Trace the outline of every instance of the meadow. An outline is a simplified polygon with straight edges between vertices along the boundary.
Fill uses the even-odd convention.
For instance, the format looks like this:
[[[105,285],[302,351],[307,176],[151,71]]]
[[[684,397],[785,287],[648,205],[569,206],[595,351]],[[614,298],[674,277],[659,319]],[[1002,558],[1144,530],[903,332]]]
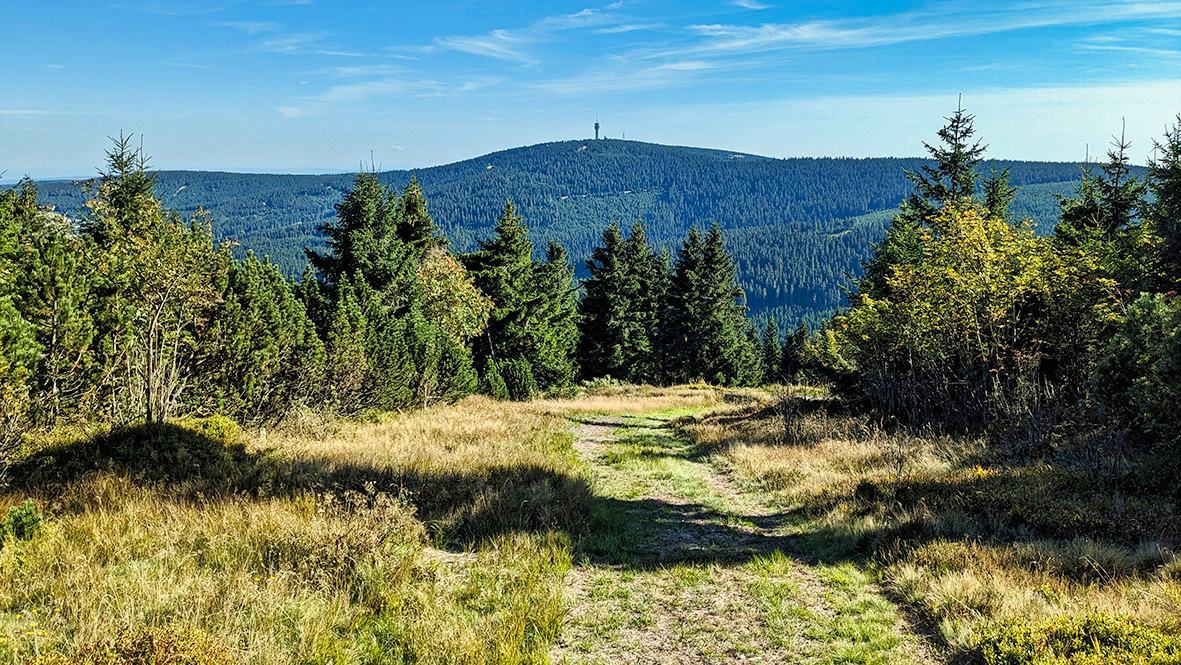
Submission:
[[[1136,467],[1085,459],[1023,460],[1002,456],[982,439],[886,426],[811,391],[603,386],[575,398],[516,403],[471,396],[453,405],[342,420],[300,411],[278,428],[244,431],[222,417],[118,428],[77,427],[37,433],[5,475],[0,515],[8,515],[0,558],[0,663],[121,663],[135,656],[162,663],[551,663],[647,662],[952,663],[1181,663],[1181,566],[1174,498],[1135,480]]]

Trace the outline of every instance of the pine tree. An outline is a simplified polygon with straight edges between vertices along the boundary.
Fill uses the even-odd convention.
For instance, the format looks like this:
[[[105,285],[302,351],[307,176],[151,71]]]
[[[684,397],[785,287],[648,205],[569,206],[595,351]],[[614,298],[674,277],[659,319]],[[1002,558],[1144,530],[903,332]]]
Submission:
[[[805,346],[810,336],[810,332],[806,324],[801,323],[796,330],[790,333],[783,344],[781,351],[779,370],[780,375],[785,383],[794,382],[803,367],[803,358]]]
[[[903,202],[885,238],[872,246],[873,257],[864,266],[864,274],[857,284],[857,294],[880,300],[889,296],[888,280],[895,266],[914,265],[923,255],[923,229],[928,227],[942,208],[974,199],[980,178],[977,168],[987,147],[978,141],[971,142],[975,133],[973,116],[960,107],[951,117],[946,118],[947,124],[938,131],[940,145],[923,144],[935,162],[935,166],[922,166],[918,172],[907,171],[906,175],[914,183],[914,190]],[[984,186],[987,206],[996,208],[995,215],[1004,219],[1015,191],[1009,183],[1007,170],[988,178]]]
[[[594,248],[591,258],[586,262],[586,268],[591,276],[583,282],[583,296],[577,306],[582,325],[578,348],[578,355],[583,375],[587,377],[599,377],[610,376],[621,379],[625,370],[622,360],[622,339],[619,331],[626,309],[622,292],[624,280],[624,266],[622,262],[623,240],[621,228],[613,221],[604,231],[600,245]]]
[[[307,250],[307,255],[323,283],[333,290],[344,280],[357,275],[382,296],[388,305],[404,312],[414,301],[414,276],[422,251],[407,245],[399,235],[399,200],[390,187],[382,184],[374,174],[361,173],[355,176],[353,186],[336,207],[336,219],[317,227],[325,235],[329,251],[324,253]]]
[[[130,137],[121,137],[108,154],[108,167],[99,182],[95,197],[86,204],[93,215],[84,226],[84,235],[92,249],[102,281],[96,288],[98,298],[99,359],[102,365],[101,383],[108,398],[108,415],[119,421],[144,416],[150,423],[166,420],[189,384],[201,352],[202,336],[209,316],[221,295],[217,285],[227,264],[228,248],[214,248],[210,227],[199,214],[187,223],[174,211],[165,209],[152,191],[154,176],[145,172],[147,157],[130,147]]]
[[[397,236],[405,244],[421,252],[434,248],[446,247],[447,239],[437,233],[436,227],[427,210],[427,201],[416,176],[412,176],[410,181],[403,189],[397,200],[396,208],[397,218]]]
[[[763,372],[763,382],[772,383],[782,380],[781,365],[782,348],[778,330],[774,318],[769,317],[765,326],[760,343]]]
[[[1106,163],[1100,167],[1101,174],[1096,174],[1090,165],[1085,166],[1074,197],[1060,196],[1061,216],[1054,232],[1060,243],[1070,246],[1081,246],[1089,241],[1110,242],[1116,240],[1120,233],[1135,226],[1144,202],[1146,184],[1132,176],[1127,151],[1130,146],[1122,137],[1114,142]]]
[[[579,305],[579,313],[584,323],[579,355],[585,377],[609,376],[634,382],[658,382],[663,380],[665,372],[659,340],[660,316],[668,286],[666,259],[652,251],[645,236],[642,221],[637,220],[625,241],[617,224],[612,223],[604,232],[601,246],[597,247],[586,265],[591,277],[584,282],[584,296]]]
[[[725,249],[721,231],[716,222],[703,240],[693,227],[678,255],[664,316],[664,349],[670,382],[681,382],[699,378],[719,384],[749,384],[758,380],[759,353],[747,334],[751,327],[745,316],[744,294],[737,282],[733,260]]]
[[[1163,273],[1165,290],[1176,290],[1181,283],[1181,114],[1173,127],[1166,130],[1163,142],[1155,142],[1156,150],[1162,154],[1150,161],[1148,182],[1153,201],[1147,213],[1161,239],[1160,262]]]
[[[333,317],[330,322],[326,340],[327,396],[339,411],[346,413],[356,413],[367,406],[365,391],[369,373],[368,351],[370,339],[368,324],[353,286],[353,280],[344,279],[337,290]]]
[[[576,373],[575,353],[579,334],[577,304],[575,297],[574,272],[569,263],[567,250],[552,240],[547,247],[545,261],[535,265],[534,277],[538,294],[537,305],[538,309],[537,316],[542,323],[543,333],[539,340],[534,375],[539,386],[546,390],[560,389],[569,385]]]
[[[475,354],[482,366],[489,359],[498,364],[505,360],[519,357],[532,358],[535,347],[534,335],[538,332],[529,314],[534,306],[532,246],[522,217],[513,202],[508,200],[497,219],[492,239],[479,241],[479,250],[464,257],[464,263],[480,291],[494,303],[483,337],[474,343]]]
[[[324,347],[302,304],[275,265],[250,253],[242,260],[230,262],[220,302],[211,318],[206,365],[198,384],[205,388],[203,398],[215,402],[202,404],[244,422],[266,422],[280,419],[295,404],[307,401],[323,382]]]

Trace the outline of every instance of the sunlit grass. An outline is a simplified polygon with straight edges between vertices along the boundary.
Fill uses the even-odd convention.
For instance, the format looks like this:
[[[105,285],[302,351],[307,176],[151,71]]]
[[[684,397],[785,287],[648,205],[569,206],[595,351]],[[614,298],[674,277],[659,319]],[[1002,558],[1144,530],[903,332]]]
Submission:
[[[1105,616],[1162,635],[1181,633],[1181,560],[1173,552],[1178,528],[1168,526],[1173,507],[1168,498],[1113,489],[1081,470],[1045,465],[1013,466],[991,461],[984,441],[900,430],[889,435],[863,416],[826,416],[823,411],[802,415],[795,423],[795,444],[786,443],[785,424],[769,403],[749,409],[743,418],[704,417],[682,425],[697,444],[712,450],[739,480],[776,496],[781,506],[795,516],[794,532],[821,558],[860,560],[881,573],[884,585],[935,629],[952,654],[978,654],[1001,638],[995,626],[1011,626],[1014,635],[1031,626],[1033,645],[1051,620]],[[887,609],[861,606],[869,626],[891,623]],[[1163,540],[1145,539],[1141,533],[1159,533]],[[1084,622],[1070,629],[1092,626]]]

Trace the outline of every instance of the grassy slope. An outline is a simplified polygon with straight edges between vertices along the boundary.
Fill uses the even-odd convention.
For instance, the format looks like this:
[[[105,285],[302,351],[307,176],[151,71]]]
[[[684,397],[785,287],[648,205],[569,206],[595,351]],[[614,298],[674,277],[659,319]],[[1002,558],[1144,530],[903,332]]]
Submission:
[[[815,553],[822,562],[853,564],[858,571],[876,571],[892,597],[910,607],[951,662],[1026,663],[1181,663],[1181,560],[1173,552],[1181,534],[1173,498],[1143,490],[1135,492],[1102,469],[1087,469],[1069,463],[1017,462],[997,458],[979,441],[905,432],[885,433],[864,417],[813,413],[796,420],[789,436],[780,415],[761,405],[736,418],[703,418],[686,425],[687,434],[752,491],[769,492],[792,527],[799,547]]]
[[[614,392],[571,400],[502,405],[480,398],[405,416],[349,424],[297,418],[282,430],[244,435],[225,420],[191,421],[161,431],[59,432],[27,463],[11,469],[0,510],[32,496],[46,520],[30,541],[8,537],[0,553],[0,662],[22,662],[39,653],[73,651],[83,644],[112,639],[128,627],[150,625],[202,630],[224,644],[238,663],[393,663],[694,662],[908,663],[935,660],[928,643],[948,659],[1022,664],[1037,654],[1066,653],[1059,662],[1181,663],[1181,645],[1168,636],[1181,629],[1181,562],[1171,554],[1178,526],[1165,498],[1121,494],[1075,470],[990,464],[976,441],[882,432],[861,417],[810,414],[795,424],[792,445],[784,445],[783,423],[756,392],[737,394],[681,388]],[[163,451],[164,434],[176,449]]]

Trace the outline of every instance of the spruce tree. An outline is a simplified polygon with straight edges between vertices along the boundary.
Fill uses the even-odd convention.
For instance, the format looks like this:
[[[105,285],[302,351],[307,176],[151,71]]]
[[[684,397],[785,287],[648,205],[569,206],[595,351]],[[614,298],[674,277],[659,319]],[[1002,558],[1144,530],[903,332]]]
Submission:
[[[941,143],[934,145],[924,142],[924,147],[935,162],[934,166],[922,166],[919,171],[905,171],[915,189],[903,202],[885,238],[872,246],[873,257],[864,265],[864,274],[857,284],[857,294],[880,300],[889,296],[888,281],[895,266],[915,264],[923,255],[923,231],[936,219],[939,210],[949,205],[963,203],[975,199],[980,176],[977,170],[987,146],[971,139],[975,133],[974,117],[960,107],[951,117],[946,118],[947,124],[937,132]],[[992,175],[984,184],[986,202],[996,216],[1007,219],[1009,204],[1015,194],[1006,170]]]
[[[652,250],[647,241],[642,222],[638,219],[625,241],[619,227],[613,223],[604,231],[601,245],[595,249],[586,265],[591,277],[584,282],[584,296],[578,307],[583,324],[580,354],[584,375],[590,377],[609,376],[634,382],[658,382],[664,380],[663,351],[660,345],[660,316],[668,286],[667,261]]]
[[[530,316],[536,296],[532,279],[533,275],[532,246],[522,217],[509,199],[497,219],[492,239],[479,241],[479,250],[464,257],[464,262],[476,285],[493,303],[493,309],[482,337],[474,343],[475,354],[482,366],[489,359],[498,364],[504,360],[521,357],[532,358],[535,345],[534,335],[538,332]]]
[[[680,251],[668,295],[663,327],[665,335],[663,344],[670,381],[681,382],[700,378],[718,384],[748,384],[759,380],[758,370],[759,362],[757,347],[750,338],[751,327],[745,316],[744,294],[737,282],[733,260],[725,249],[721,231],[716,222],[704,238],[693,227]]]
[[[1164,281],[1162,290],[1176,290],[1181,283],[1181,114],[1172,128],[1166,130],[1163,142],[1155,142],[1156,151],[1161,153],[1150,162],[1148,183],[1153,201],[1148,210],[1148,215],[1161,239],[1160,260]]]
[[[609,376],[623,379],[622,340],[619,331],[626,309],[623,297],[624,267],[622,260],[624,238],[617,223],[613,222],[604,230],[600,245],[595,247],[590,259],[585,262],[590,277],[583,282],[583,295],[578,304],[579,316],[582,322],[578,348],[578,356],[583,376],[590,378]]]
[[[547,390],[559,389],[568,386],[576,373],[575,353],[579,334],[577,304],[575,297],[574,272],[569,263],[567,250],[555,241],[551,241],[547,247],[545,261],[535,265],[534,277],[538,294],[537,305],[537,316],[542,324],[543,333],[539,339],[534,375],[539,386]]]
[[[781,365],[782,348],[778,329],[775,323],[774,317],[769,317],[765,326],[760,343],[763,369],[763,383],[774,383],[782,380]]]

